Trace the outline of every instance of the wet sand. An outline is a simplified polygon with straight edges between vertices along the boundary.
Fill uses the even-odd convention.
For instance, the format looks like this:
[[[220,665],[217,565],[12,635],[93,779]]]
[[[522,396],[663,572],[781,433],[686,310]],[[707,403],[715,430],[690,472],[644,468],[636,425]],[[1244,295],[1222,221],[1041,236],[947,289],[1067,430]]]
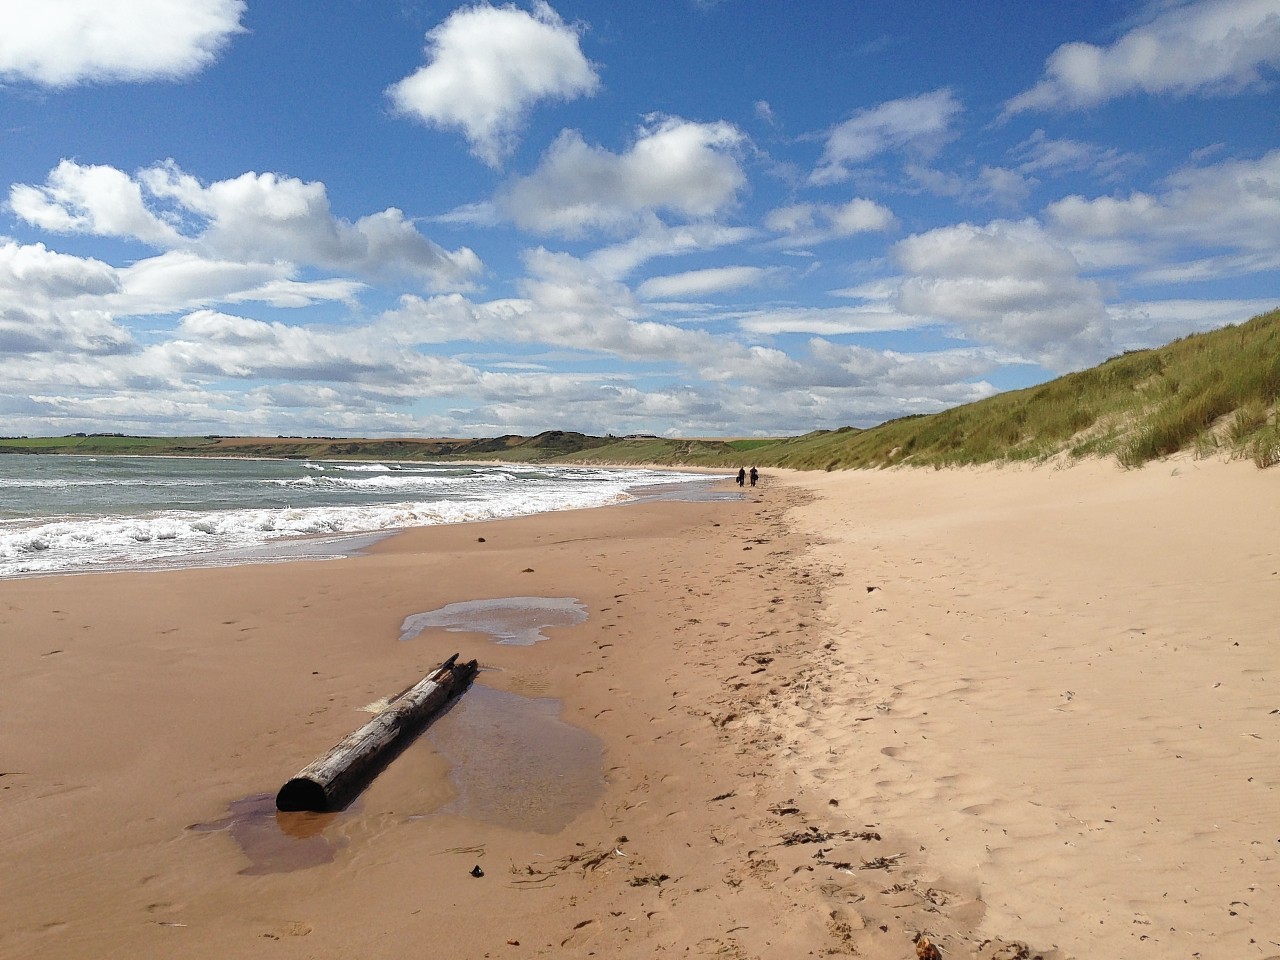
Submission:
[[[780,518],[794,492],[705,503],[660,502],[404,533],[351,560],[0,582],[0,685],[7,718],[0,732],[0,954],[7,957],[164,956],[396,957],[427,950],[454,957],[573,955],[651,956],[657,946],[710,954],[724,946],[758,953],[794,934],[795,919],[772,910],[786,872],[770,849],[790,826],[763,809],[792,798],[786,772],[775,768],[769,710],[752,711],[785,672],[783,646],[804,647],[819,587],[801,575],[802,548],[787,537]],[[287,778],[369,717],[368,711],[455,651],[482,663],[476,688],[382,774],[348,811],[325,817],[274,817],[269,798]],[[450,760],[468,747],[455,728],[473,710],[506,716],[495,696],[506,696],[589,739],[547,733],[580,784],[554,803],[556,816],[519,807],[544,801],[551,788],[449,782]],[[546,627],[544,641],[523,645],[433,626],[401,642],[405,618],[454,603],[509,597],[576,598],[588,612],[581,624]],[[816,906],[802,927],[822,929],[827,918]],[[492,749],[472,766],[481,772],[495,763]]]
[[[0,581],[0,956],[17,958],[194,957],[611,956],[913,956],[924,933],[949,957],[1035,957],[1280,957],[1277,797],[1280,730],[1274,615],[1280,600],[1276,478],[1243,465],[1182,463],[1126,474],[1102,464],[1064,470],[769,475],[741,501],[651,503],[403,533],[350,560]],[[483,665],[475,686],[342,813],[275,815],[270,798],[285,780],[454,651]],[[578,599],[587,618],[520,624],[518,644],[437,621],[401,641],[406,619],[454,604],[517,597]]]

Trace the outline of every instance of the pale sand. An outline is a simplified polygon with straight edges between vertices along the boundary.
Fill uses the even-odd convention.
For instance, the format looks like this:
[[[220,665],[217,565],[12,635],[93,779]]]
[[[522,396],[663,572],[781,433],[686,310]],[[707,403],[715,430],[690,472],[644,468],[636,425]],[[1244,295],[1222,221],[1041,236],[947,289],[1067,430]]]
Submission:
[[[1276,477],[1248,466],[1186,463],[1125,474],[1101,465],[1055,470],[771,475],[742,501],[648,504],[404,533],[353,560],[0,582],[0,956],[7,958],[156,957],[389,958],[425,954],[455,957],[823,956],[914,957],[914,936],[926,932],[948,957],[1015,957],[1015,937],[1049,957],[1280,956],[1280,871],[1275,620],[1280,590]],[[368,717],[361,709],[405,687],[454,650],[481,661],[484,688],[561,701],[561,717],[601,740],[603,781],[569,821],[536,832],[439,812],[452,796],[447,763],[427,736],[394,761],[349,811],[311,823],[312,837],[286,837],[270,816],[211,830],[243,798],[266,794]],[[501,646],[480,635],[432,631],[399,643],[402,619],[452,602],[511,596],[578,597],[589,618],[532,647]],[[463,696],[457,711],[498,697],[478,688]]]
[[[1280,478],[1247,464],[1182,460],[1127,473],[1098,463],[1061,470],[900,471],[799,477],[821,499],[799,512],[800,526],[826,541],[814,558],[845,574],[828,593],[824,620],[836,636],[821,704],[796,721],[813,736],[798,744],[795,763],[846,806],[912,840],[913,871],[941,888],[982,897],[988,910],[978,932],[1009,935],[1080,958],[1280,957]]]

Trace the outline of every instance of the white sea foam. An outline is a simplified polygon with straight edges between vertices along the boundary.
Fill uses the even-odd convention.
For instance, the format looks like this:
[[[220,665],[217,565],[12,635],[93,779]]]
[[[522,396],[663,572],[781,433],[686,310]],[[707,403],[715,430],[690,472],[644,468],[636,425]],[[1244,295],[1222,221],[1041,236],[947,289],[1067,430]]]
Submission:
[[[276,489],[276,499],[298,499],[296,504],[246,507],[146,510],[132,514],[103,509],[92,515],[60,510],[58,515],[5,517],[0,520],[0,577],[111,567],[205,562],[220,555],[253,553],[260,559],[269,558],[272,546],[300,538],[339,537],[427,525],[486,520],[615,503],[628,497],[628,489],[701,479],[667,471],[495,468],[451,472],[435,464],[393,470],[381,465],[305,464],[291,465],[309,472],[301,477],[246,477],[243,491]],[[203,481],[187,477],[155,476],[149,482],[154,489],[200,489]],[[339,468],[348,476],[334,476]]]

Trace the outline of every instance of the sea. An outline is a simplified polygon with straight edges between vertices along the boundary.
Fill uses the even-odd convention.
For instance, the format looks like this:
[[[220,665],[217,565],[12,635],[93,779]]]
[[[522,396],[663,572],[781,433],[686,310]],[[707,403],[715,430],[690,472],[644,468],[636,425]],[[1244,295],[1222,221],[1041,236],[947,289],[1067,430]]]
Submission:
[[[344,556],[398,529],[431,525],[497,519],[554,511],[610,505],[645,497],[703,498],[716,495],[710,488],[721,476],[668,470],[534,465],[151,457],[108,457],[0,454],[0,578],[107,570],[213,565]]]

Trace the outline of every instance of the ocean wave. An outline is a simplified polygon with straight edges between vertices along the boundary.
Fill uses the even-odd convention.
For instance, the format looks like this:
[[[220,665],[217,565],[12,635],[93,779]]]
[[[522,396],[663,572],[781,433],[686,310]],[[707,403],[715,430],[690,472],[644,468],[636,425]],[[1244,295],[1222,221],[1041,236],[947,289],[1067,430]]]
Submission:
[[[387,472],[365,476],[347,477],[324,475],[313,475],[291,478],[267,478],[260,481],[265,485],[285,488],[296,487],[325,488],[355,490],[394,490],[405,491],[422,490],[460,484],[458,477],[423,474],[408,474]]]
[[[256,561],[293,550],[273,546],[285,542],[373,534],[401,528],[494,519],[609,504],[628,498],[630,491],[658,484],[687,483],[707,479],[671,471],[631,470],[505,464],[500,467],[408,465],[394,471],[383,464],[325,464],[310,462],[284,464],[274,461],[246,476],[244,464],[228,465],[225,473],[213,473],[210,464],[198,465],[210,485],[220,485],[214,496],[196,489],[191,496],[153,498],[136,503],[97,495],[59,505],[57,516],[46,513],[47,500],[38,511],[9,512],[0,523],[0,577],[133,566],[218,562],[216,557],[252,555]],[[201,486],[191,475],[190,464],[165,462],[149,482],[156,486]],[[88,477],[89,481],[108,486],[117,479]]]
[[[26,528],[0,530],[0,577],[41,572],[158,562],[213,552],[265,547],[278,540],[321,535],[370,533],[419,526],[497,519],[555,510],[602,505],[622,499],[623,492],[602,490],[595,495],[546,489],[532,490],[518,498],[415,501],[389,504],[267,509],[240,509],[204,512],[173,511],[144,517],[104,517],[37,523]]]
[[[328,469],[350,472],[390,472],[394,469],[399,469],[399,468],[380,463],[361,463],[357,464],[338,463],[330,465]]]

